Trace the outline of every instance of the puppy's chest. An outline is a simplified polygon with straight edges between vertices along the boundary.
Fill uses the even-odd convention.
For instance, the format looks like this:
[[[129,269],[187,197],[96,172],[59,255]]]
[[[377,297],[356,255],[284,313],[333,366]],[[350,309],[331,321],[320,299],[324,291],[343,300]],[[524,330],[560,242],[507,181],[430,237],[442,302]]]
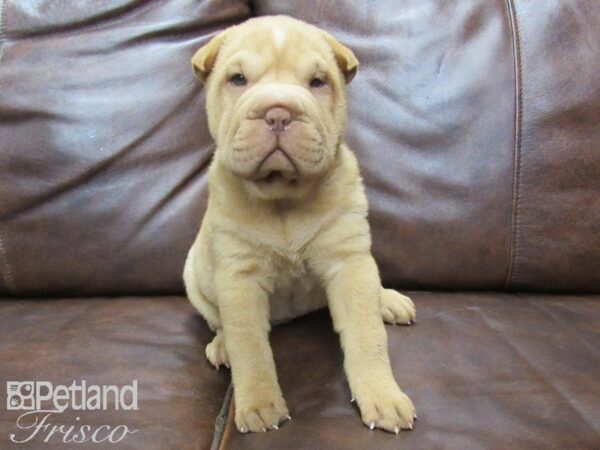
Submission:
[[[320,280],[312,270],[309,263],[314,240],[325,224],[329,223],[334,216],[333,211],[310,220],[295,218],[288,218],[288,220],[273,220],[261,227],[253,227],[252,235],[254,242],[260,245],[268,273],[271,274],[273,291],[270,297],[270,313],[272,322],[280,322],[294,318],[323,307],[326,303],[326,298]]]
[[[316,277],[310,268],[306,257],[300,253],[292,252],[272,251],[270,255],[270,265],[272,269],[274,277],[274,286],[281,289],[291,285],[296,285],[299,283],[305,283],[312,282]]]
[[[280,322],[297,317],[325,306],[326,302],[324,292],[317,277],[308,265],[306,259],[296,254],[275,254],[271,258],[271,265],[273,269],[273,292],[270,297],[271,322]]]

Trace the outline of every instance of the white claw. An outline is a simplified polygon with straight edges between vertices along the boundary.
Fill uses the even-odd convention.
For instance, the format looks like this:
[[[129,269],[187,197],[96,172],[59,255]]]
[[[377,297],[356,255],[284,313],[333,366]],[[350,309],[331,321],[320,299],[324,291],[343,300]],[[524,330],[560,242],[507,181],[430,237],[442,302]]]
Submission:
[[[262,430],[264,432],[268,431],[267,430],[266,427],[263,427]]]
[[[274,424],[272,427],[273,427],[273,429],[277,430],[280,428],[278,426]]]
[[[398,435],[400,430],[399,431],[399,427],[397,425],[394,429],[395,434]]]
[[[373,430],[375,426],[374,422],[371,422],[369,425],[369,429],[372,430]]]
[[[242,433],[246,433],[246,429],[245,427],[241,427],[240,432]]]
[[[354,403],[356,401],[354,397],[351,398],[351,403]]]
[[[289,415],[286,416],[287,420],[292,420],[292,417]]]
[[[408,424],[408,429],[413,430],[413,424],[411,423]]]

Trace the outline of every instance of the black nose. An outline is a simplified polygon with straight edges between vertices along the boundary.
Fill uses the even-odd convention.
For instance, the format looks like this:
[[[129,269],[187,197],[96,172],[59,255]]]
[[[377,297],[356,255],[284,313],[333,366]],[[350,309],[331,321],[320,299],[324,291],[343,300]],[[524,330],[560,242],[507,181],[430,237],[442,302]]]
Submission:
[[[285,108],[281,107],[273,107],[268,110],[265,114],[264,118],[265,122],[269,125],[272,131],[279,132],[284,131],[291,121],[292,117],[290,111]]]

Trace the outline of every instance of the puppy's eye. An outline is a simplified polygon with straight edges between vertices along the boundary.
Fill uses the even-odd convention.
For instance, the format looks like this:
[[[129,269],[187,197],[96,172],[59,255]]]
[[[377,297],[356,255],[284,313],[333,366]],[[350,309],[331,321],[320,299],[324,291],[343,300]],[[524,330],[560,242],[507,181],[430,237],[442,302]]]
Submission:
[[[319,78],[315,77],[316,78],[312,78],[309,84],[311,88],[318,88],[322,87],[326,85],[326,82]]]
[[[235,86],[243,86],[247,84],[247,80],[246,79],[243,75],[238,73],[238,74],[233,75],[229,80],[230,83]]]

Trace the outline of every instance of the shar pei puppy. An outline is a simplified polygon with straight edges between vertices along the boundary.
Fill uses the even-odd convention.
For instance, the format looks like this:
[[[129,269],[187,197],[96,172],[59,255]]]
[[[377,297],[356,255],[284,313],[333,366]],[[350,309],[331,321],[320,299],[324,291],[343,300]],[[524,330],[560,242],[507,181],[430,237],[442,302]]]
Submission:
[[[231,367],[235,402],[235,423],[240,432],[257,432],[275,429],[290,416],[278,382],[269,336],[270,325],[328,306],[344,352],[344,366],[353,400],[357,402],[365,426],[393,432],[412,428],[416,415],[412,401],[399,389],[391,369],[384,322],[409,325],[415,320],[415,306],[409,298],[382,286],[376,263],[371,253],[371,235],[367,219],[368,205],[356,158],[343,141],[346,122],[346,85],[355,75],[359,64],[353,52],[326,32],[304,22],[283,16],[256,18],[224,30],[196,52],[191,60],[196,75],[205,85],[209,129],[217,147],[209,172],[209,201],[202,225],[185,263],[184,277],[188,298],[217,334],[205,350],[211,364]]]

